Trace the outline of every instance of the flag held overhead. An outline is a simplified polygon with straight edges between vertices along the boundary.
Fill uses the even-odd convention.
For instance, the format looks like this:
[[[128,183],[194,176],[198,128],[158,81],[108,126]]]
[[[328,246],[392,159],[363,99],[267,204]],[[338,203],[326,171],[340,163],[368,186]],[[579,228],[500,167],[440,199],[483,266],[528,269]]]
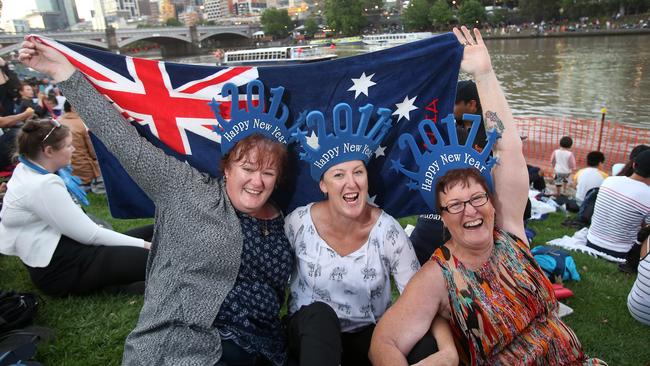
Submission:
[[[216,67],[137,59],[40,37],[44,43],[59,50],[84,74],[97,90],[111,100],[142,136],[167,153],[214,177],[220,177],[219,162],[228,144],[223,134],[215,132],[214,126],[234,126],[231,120],[242,121],[257,114],[271,122],[282,124],[290,135],[294,132],[288,127],[303,123],[310,112],[319,111],[326,113],[340,103],[347,103],[354,112],[369,103],[375,106],[390,109],[391,128],[373,152],[374,158],[368,164],[369,192],[375,203],[395,217],[432,212],[419,193],[408,189],[409,177],[391,172],[391,160],[398,160],[407,167],[415,166],[413,156],[398,147],[397,138],[404,133],[411,133],[419,145],[418,122],[425,119],[438,124],[438,115],[445,116],[452,112],[455,99],[455,91],[463,49],[453,34],[448,33],[431,38],[376,52],[322,62],[288,66],[258,67]],[[112,215],[121,218],[153,216],[153,204],[131,179],[113,156],[97,139],[93,139],[104,177]],[[277,190],[273,199],[285,212],[323,198],[317,183],[312,178],[310,164],[298,158],[298,149],[290,148],[291,155],[288,181]],[[308,127],[304,132],[307,139],[313,142],[318,132]],[[271,87],[268,105],[265,97],[267,90],[254,80]],[[369,132],[381,118],[371,118],[367,127]],[[328,125],[325,132],[332,133],[334,126]],[[353,129],[362,121],[355,117]],[[255,107],[245,112],[249,104]]]

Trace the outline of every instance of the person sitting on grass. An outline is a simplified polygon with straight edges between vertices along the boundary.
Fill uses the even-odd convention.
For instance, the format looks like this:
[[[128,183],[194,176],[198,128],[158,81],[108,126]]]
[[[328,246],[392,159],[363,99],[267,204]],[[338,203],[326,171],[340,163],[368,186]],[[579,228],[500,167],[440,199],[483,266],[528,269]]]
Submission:
[[[587,236],[587,246],[604,253],[626,261],[618,267],[622,272],[635,273],[639,262],[640,244],[635,244],[637,232],[650,217],[650,150],[646,150],[635,157],[633,164],[633,172],[631,176],[615,176],[605,179],[601,185],[595,203],[594,210]]]
[[[290,354],[302,366],[371,366],[367,355],[375,325],[391,303],[391,276],[400,293],[420,266],[411,243],[399,223],[392,217],[368,202],[369,181],[366,165],[370,157],[363,152],[343,149],[344,144],[357,144],[368,147],[368,151],[375,151],[391,124],[389,109],[377,108],[377,121],[370,132],[353,125],[351,106],[341,102],[332,111],[334,132],[318,136],[318,148],[311,147],[305,137],[301,137],[303,150],[302,157],[309,162],[312,177],[318,184],[327,199],[297,208],[287,217],[285,225],[287,236],[296,254],[297,263],[291,278],[288,306],[288,341]],[[419,362],[437,350],[434,338],[428,333],[411,352],[409,360],[413,363]],[[308,124],[319,125],[319,131],[326,131],[325,117],[320,111],[312,111],[307,117]],[[341,146],[339,154],[324,164],[317,164],[330,146]],[[436,329],[436,337],[447,337],[447,346],[453,348],[450,331],[443,322],[441,329]],[[368,104],[359,110],[365,110],[366,119],[375,108]],[[341,130],[340,112],[347,117]]]
[[[573,179],[576,185],[576,201],[579,206],[585,198],[586,193],[592,189],[600,186],[604,179],[608,177],[608,174],[602,171],[601,169],[605,161],[605,157],[603,153],[599,151],[592,151],[588,153],[586,158],[587,162],[587,167],[581,169],[574,174]]]
[[[25,265],[35,286],[46,294],[55,296],[80,295],[101,291],[116,293],[142,294],[144,290],[145,271],[149,245],[147,241],[100,227],[91,220],[74,201],[66,188],[73,189],[56,172],[68,165],[74,151],[70,129],[57,123],[29,121],[23,126],[18,136],[17,147],[20,161],[7,185],[7,189],[0,214],[0,254],[18,256]]]
[[[650,326],[650,238],[650,225],[644,225],[637,235],[637,242],[642,243],[640,247],[640,259],[637,277],[631,289],[627,299],[627,304],[629,312],[635,319],[644,324]]]
[[[71,130],[73,138],[73,144],[75,148],[72,158],[72,164],[73,174],[80,178],[82,186],[85,190],[91,189],[91,184],[101,179],[101,173],[98,161],[86,126],[77,113],[72,107],[70,103],[66,101],[64,104],[64,109],[65,113],[58,119],[60,123],[66,126]]]
[[[46,95],[42,93],[38,93],[37,97],[35,98],[35,92],[33,88],[30,84],[23,82],[18,89],[19,97],[16,102],[17,103],[15,113],[21,113],[25,111],[25,110],[29,108],[33,109],[35,115],[41,118],[45,117],[47,115],[48,111],[45,106]],[[34,99],[37,99],[36,103]]]
[[[629,156],[629,160],[625,163],[619,163],[615,164],[612,168],[612,176],[626,176],[628,177],[632,175],[634,171],[634,167],[633,166],[635,157],[639,154],[645,151],[650,149],[650,146],[643,144],[641,144],[634,147],[631,151]]]
[[[475,78],[484,111],[490,143],[480,155],[469,145],[427,146],[427,154],[421,154],[413,136],[406,134],[399,137],[412,140],[411,148],[420,171],[427,171],[432,165],[440,168],[430,183],[421,178],[417,183],[430,206],[434,205],[452,236],[409,282],[404,292],[379,321],[372,339],[370,357],[374,366],[395,366],[408,365],[405,356],[417,341],[426,333],[437,316],[445,317],[451,325],[461,364],[477,365],[601,365],[602,361],[587,358],[574,332],[559,318],[557,301],[551,284],[534,259],[529,249],[522,219],[528,193],[528,175],[520,138],[509,107],[492,67],[489,55],[478,29],[474,29],[474,38],[466,27],[454,30],[459,42],[465,46],[461,69]],[[457,154],[472,158],[472,164],[461,161],[449,166],[439,157],[443,154]],[[494,145],[493,152],[498,161],[495,166],[489,151],[499,132],[502,138]],[[422,120],[420,130],[428,124],[437,131],[437,127],[427,120]]]

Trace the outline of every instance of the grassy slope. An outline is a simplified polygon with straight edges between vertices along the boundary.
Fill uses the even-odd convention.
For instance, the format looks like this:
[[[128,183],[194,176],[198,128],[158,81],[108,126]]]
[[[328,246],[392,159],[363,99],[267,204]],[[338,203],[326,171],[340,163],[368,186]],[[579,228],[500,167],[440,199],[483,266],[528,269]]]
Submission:
[[[639,324],[629,315],[626,305],[626,297],[635,277],[618,272],[615,265],[578,253],[573,253],[583,281],[565,284],[574,291],[575,296],[565,302],[576,311],[566,318],[566,322],[576,331],[588,354],[604,359],[611,365],[639,365],[650,366],[650,348],[648,344],[650,329]],[[93,295],[95,296],[58,299],[44,296],[36,323],[56,329],[57,337],[56,342],[40,347],[37,359],[48,365],[120,365],[124,339],[135,324],[142,301],[141,297]],[[0,257],[0,268],[1,288],[35,291],[23,266],[16,258]],[[559,225],[564,217],[559,213],[544,221],[531,224],[538,234],[534,242],[539,243],[573,232]],[[150,222],[150,220],[117,220],[110,218],[104,198],[92,195],[90,212],[109,221],[119,232]],[[403,225],[415,222],[412,218],[400,220]]]

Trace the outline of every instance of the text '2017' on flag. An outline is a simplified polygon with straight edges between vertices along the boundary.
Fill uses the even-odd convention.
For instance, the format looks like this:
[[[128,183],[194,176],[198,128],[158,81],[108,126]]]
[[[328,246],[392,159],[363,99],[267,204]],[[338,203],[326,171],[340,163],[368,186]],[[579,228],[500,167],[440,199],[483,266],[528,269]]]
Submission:
[[[353,120],[359,121],[358,108],[370,103],[376,108],[391,108],[393,126],[368,165],[369,200],[395,217],[430,212],[419,192],[408,188],[408,178],[390,169],[392,160],[398,159],[406,166],[415,165],[410,152],[399,148],[397,138],[405,131],[419,137],[418,124],[423,119],[439,121],[453,111],[455,91],[463,49],[453,34],[448,33],[393,48],[351,57],[298,65],[263,67],[213,67],[133,58],[40,37],[46,44],[59,50],[88,78],[98,91],[110,99],[143,136],[169,154],[212,176],[220,176],[219,164],[221,157],[219,146],[222,137],[211,128],[218,123],[208,103],[214,98],[219,102],[223,118],[228,118],[230,101],[221,97],[221,89],[227,82],[243,87],[252,80],[260,79],[267,88],[285,87],[283,101],[289,111],[288,125],[314,110],[320,110],[330,121],[334,106],[342,102],[350,104],[354,111]],[[132,180],[109,151],[93,136],[107,191],[112,215],[120,218],[151,217],[154,211],[153,204]],[[286,180],[274,196],[274,200],[286,212],[305,204],[323,199],[317,183],[312,180],[308,164],[298,159],[299,146],[290,146],[290,164]],[[178,181],[178,189],[183,189],[183,181]],[[245,101],[235,101],[242,106]]]

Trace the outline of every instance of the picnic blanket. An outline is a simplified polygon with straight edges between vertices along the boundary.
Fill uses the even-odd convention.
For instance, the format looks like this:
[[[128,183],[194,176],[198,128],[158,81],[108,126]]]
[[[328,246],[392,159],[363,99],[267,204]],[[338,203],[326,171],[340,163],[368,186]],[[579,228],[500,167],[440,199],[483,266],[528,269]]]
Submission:
[[[596,250],[587,246],[587,238],[588,228],[583,228],[570,237],[566,235],[561,238],[551,240],[546,244],[557,246],[566,249],[586,253],[592,256],[601,258],[612,262],[621,263],[626,261],[623,259],[617,258],[602,252]]]

